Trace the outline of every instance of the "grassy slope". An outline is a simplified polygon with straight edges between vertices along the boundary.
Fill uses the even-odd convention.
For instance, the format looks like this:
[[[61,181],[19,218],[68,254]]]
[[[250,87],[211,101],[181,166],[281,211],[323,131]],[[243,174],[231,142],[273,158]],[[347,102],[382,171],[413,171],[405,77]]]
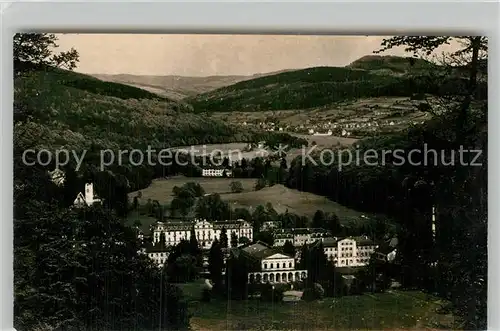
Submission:
[[[312,218],[316,210],[320,209],[326,212],[335,212],[344,224],[363,221],[364,219],[360,217],[363,213],[350,209],[328,199],[311,193],[303,192],[287,188],[282,185],[276,185],[257,191],[253,191],[257,179],[209,178],[187,178],[182,176],[166,179],[156,179],[148,188],[141,190],[142,198],[138,200],[140,204],[145,204],[149,199],[154,200],[158,200],[161,205],[169,205],[173,198],[172,193],[173,186],[181,186],[187,182],[194,182],[198,183],[205,189],[206,193],[216,193],[220,194],[222,199],[230,204],[231,208],[254,208],[259,205],[265,205],[270,202],[278,213],[283,213],[287,211]],[[148,229],[149,225],[153,223],[154,219],[133,211],[129,216],[129,222],[132,223],[136,220],[141,220],[144,229]],[[240,181],[243,185],[244,191],[240,193],[231,193],[229,186],[232,181]],[[130,199],[136,196],[138,192],[131,192],[129,195]]]
[[[355,330],[380,330],[384,329],[397,330],[412,330],[453,329],[453,316],[436,314],[436,310],[442,303],[438,298],[416,291],[407,292],[399,291],[377,294],[366,294],[359,296],[348,296],[337,298],[326,298],[321,301],[311,302],[281,303],[261,302],[257,300],[239,301],[227,301],[215,300],[209,303],[200,302],[202,284],[201,280],[193,283],[179,284],[190,303],[192,313],[191,326],[193,330]]]
[[[33,114],[33,121],[23,127],[28,130],[22,130],[25,134],[18,138],[27,146],[50,147],[64,146],[77,149],[87,148],[93,143],[108,148],[123,148],[127,146],[166,145],[174,146],[195,143],[202,143],[222,137],[229,138],[234,136],[234,131],[221,121],[207,118],[190,112],[188,105],[175,102],[144,90],[121,84],[105,82],[90,76],[62,70],[38,70],[15,78],[15,107],[26,109]],[[18,128],[17,133],[22,132]]]

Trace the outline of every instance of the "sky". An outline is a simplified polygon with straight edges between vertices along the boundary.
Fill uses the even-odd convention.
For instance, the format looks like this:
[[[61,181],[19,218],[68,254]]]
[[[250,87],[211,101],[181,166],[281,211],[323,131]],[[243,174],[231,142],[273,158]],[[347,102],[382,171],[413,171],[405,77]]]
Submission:
[[[63,34],[58,36],[59,50],[63,51],[73,47],[80,53],[80,61],[76,70],[83,73],[100,74],[172,75],[189,76],[233,75],[248,75],[271,72],[286,69],[294,69],[318,66],[344,66],[361,57],[370,54],[379,47],[383,37],[373,36],[320,36],[234,35],[179,35],[151,34],[147,35],[133,34]],[[405,55],[404,49],[395,49],[383,54],[392,55]]]

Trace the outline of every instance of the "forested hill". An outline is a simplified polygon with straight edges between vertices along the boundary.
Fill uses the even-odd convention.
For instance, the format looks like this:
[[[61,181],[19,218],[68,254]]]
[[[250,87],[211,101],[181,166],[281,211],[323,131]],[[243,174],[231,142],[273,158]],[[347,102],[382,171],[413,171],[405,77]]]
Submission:
[[[15,149],[20,159],[22,152],[28,149],[47,149],[54,152],[60,148],[80,156],[85,151],[84,162],[79,170],[78,183],[72,186],[73,191],[66,195],[71,201],[82,188],[85,181],[92,181],[97,184],[99,196],[108,197],[110,190],[108,186],[119,187],[126,206],[126,192],[147,187],[153,178],[160,177],[172,172],[172,168],[159,165],[154,155],[150,164],[145,153],[150,145],[152,150],[181,146],[222,143],[260,141],[264,136],[268,138],[285,139],[289,145],[299,138],[283,134],[236,129],[221,120],[213,119],[206,115],[193,113],[189,105],[184,103],[173,101],[141,89],[117,83],[107,82],[85,75],[52,67],[46,67],[35,69],[18,71],[15,80],[15,125],[14,135]],[[103,171],[99,166],[102,151],[111,150],[115,153],[115,161]],[[143,151],[144,158],[141,162],[136,158],[132,166],[129,152],[135,148]],[[70,162],[63,171],[71,172],[76,169],[74,157],[70,157]],[[119,150],[128,152],[122,159],[118,161]],[[47,170],[54,170],[55,163],[47,165]],[[174,172],[183,170],[178,166]]]
[[[363,98],[386,97],[409,97],[421,94],[449,94],[451,90],[460,90],[466,82],[460,77],[451,77],[439,82],[428,77],[426,70],[439,67],[426,61],[410,58],[378,56],[365,56],[345,67],[314,67],[300,70],[288,71],[244,81],[187,99],[197,112],[264,111],[305,109],[324,106],[341,102]]]
[[[105,148],[124,148],[128,146],[138,148],[146,145],[161,146],[179,146],[183,145],[246,140],[243,136],[222,122],[191,113],[189,105],[173,101],[144,90],[121,84],[103,81],[83,74],[52,68],[47,68],[22,72],[15,79],[15,116],[31,116],[32,120],[25,125],[26,130],[16,130],[16,134],[23,132],[21,139],[24,145],[50,148],[60,146],[77,149],[89,148],[92,144]]]

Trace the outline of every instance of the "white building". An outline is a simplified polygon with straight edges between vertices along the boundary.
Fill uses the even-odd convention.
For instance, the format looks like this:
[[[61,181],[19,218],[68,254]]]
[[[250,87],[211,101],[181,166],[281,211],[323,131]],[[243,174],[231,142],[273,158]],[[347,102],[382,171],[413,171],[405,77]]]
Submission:
[[[283,246],[286,241],[290,241],[295,247],[300,247],[306,244],[310,244],[314,243],[319,240],[323,241],[322,240],[331,236],[329,232],[324,229],[320,228],[294,228],[290,229],[280,229],[274,232],[274,242],[273,246]]]
[[[353,267],[366,266],[369,262],[371,256],[379,246],[374,242],[365,236],[366,237],[342,238],[344,239],[330,238],[323,240],[324,251],[328,259],[334,263],[338,267]]]
[[[331,136],[333,134],[332,130],[330,130],[326,133],[322,133],[316,132],[312,135],[317,136]]]
[[[158,222],[153,231],[153,242],[156,243],[160,241],[160,234],[163,233],[165,237],[165,246],[174,246],[180,243],[181,240],[189,240],[192,234],[193,228],[197,241],[202,249],[210,249],[214,240],[216,239],[220,240],[221,232],[225,230],[228,241],[228,246],[231,247],[231,236],[234,233],[238,239],[238,244],[241,237],[245,237],[251,242],[253,239],[253,229],[250,223],[249,223],[241,219],[240,220],[232,221],[209,222],[206,220],[196,220],[193,222]]]
[[[242,254],[249,259],[252,263],[250,271],[248,274],[248,282],[263,283],[286,283],[303,280],[307,277],[307,270],[295,270],[295,259],[272,248],[261,242],[257,242],[257,243],[247,246],[241,249]]]
[[[148,250],[147,254],[149,258],[153,260],[153,262],[159,266],[159,267],[163,267],[167,262],[169,252],[168,252],[164,250],[160,250],[150,249],[152,250]]]
[[[232,172],[230,169],[220,168],[208,168],[206,169],[202,169],[202,176],[205,177],[223,177],[225,173],[225,176],[230,177],[232,176]]]
[[[81,206],[85,205],[89,206],[95,203],[101,203],[101,199],[98,198],[95,194],[93,189],[93,185],[92,183],[88,183],[86,184],[85,185],[85,191],[84,193],[80,192],[74,201],[74,205],[77,206]]]

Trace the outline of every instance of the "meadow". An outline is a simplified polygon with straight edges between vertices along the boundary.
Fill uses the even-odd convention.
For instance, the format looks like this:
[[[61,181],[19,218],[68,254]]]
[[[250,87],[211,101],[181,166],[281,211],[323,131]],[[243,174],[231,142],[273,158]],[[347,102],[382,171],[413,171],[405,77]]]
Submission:
[[[139,200],[139,204],[145,204],[149,199],[158,201],[161,205],[168,206],[173,199],[173,195],[172,191],[175,186],[181,186],[187,182],[193,182],[198,183],[204,188],[205,192],[210,194],[219,193],[223,201],[227,201],[232,209],[239,208],[246,208],[252,211],[259,205],[265,205],[270,202],[278,213],[283,213],[287,211],[302,216],[306,216],[312,218],[316,210],[320,209],[326,212],[332,212],[336,213],[342,223],[347,224],[354,222],[361,222],[367,220],[362,217],[363,213],[348,208],[326,198],[321,196],[288,188],[282,185],[275,185],[271,187],[266,187],[258,191],[253,190],[257,179],[249,178],[220,178],[188,177],[178,176],[170,178],[154,180],[149,187],[140,191],[142,196]],[[134,220],[138,219],[149,224],[155,220],[151,218],[134,212],[129,215],[129,220]],[[232,193],[230,189],[230,182],[237,181],[242,182],[243,192],[239,193]],[[131,200],[136,196],[138,192],[132,192],[128,195]]]
[[[451,330],[454,321],[452,315],[441,315],[435,312],[443,303],[437,298],[419,291],[390,291],[385,293],[367,294],[334,298],[326,298],[320,301],[308,302],[303,301],[293,302],[262,302],[258,300],[234,301],[215,299],[208,303],[200,302],[202,281],[179,285],[188,299],[192,316],[190,322],[192,329],[200,331],[211,330],[385,330],[435,330],[440,329]]]

